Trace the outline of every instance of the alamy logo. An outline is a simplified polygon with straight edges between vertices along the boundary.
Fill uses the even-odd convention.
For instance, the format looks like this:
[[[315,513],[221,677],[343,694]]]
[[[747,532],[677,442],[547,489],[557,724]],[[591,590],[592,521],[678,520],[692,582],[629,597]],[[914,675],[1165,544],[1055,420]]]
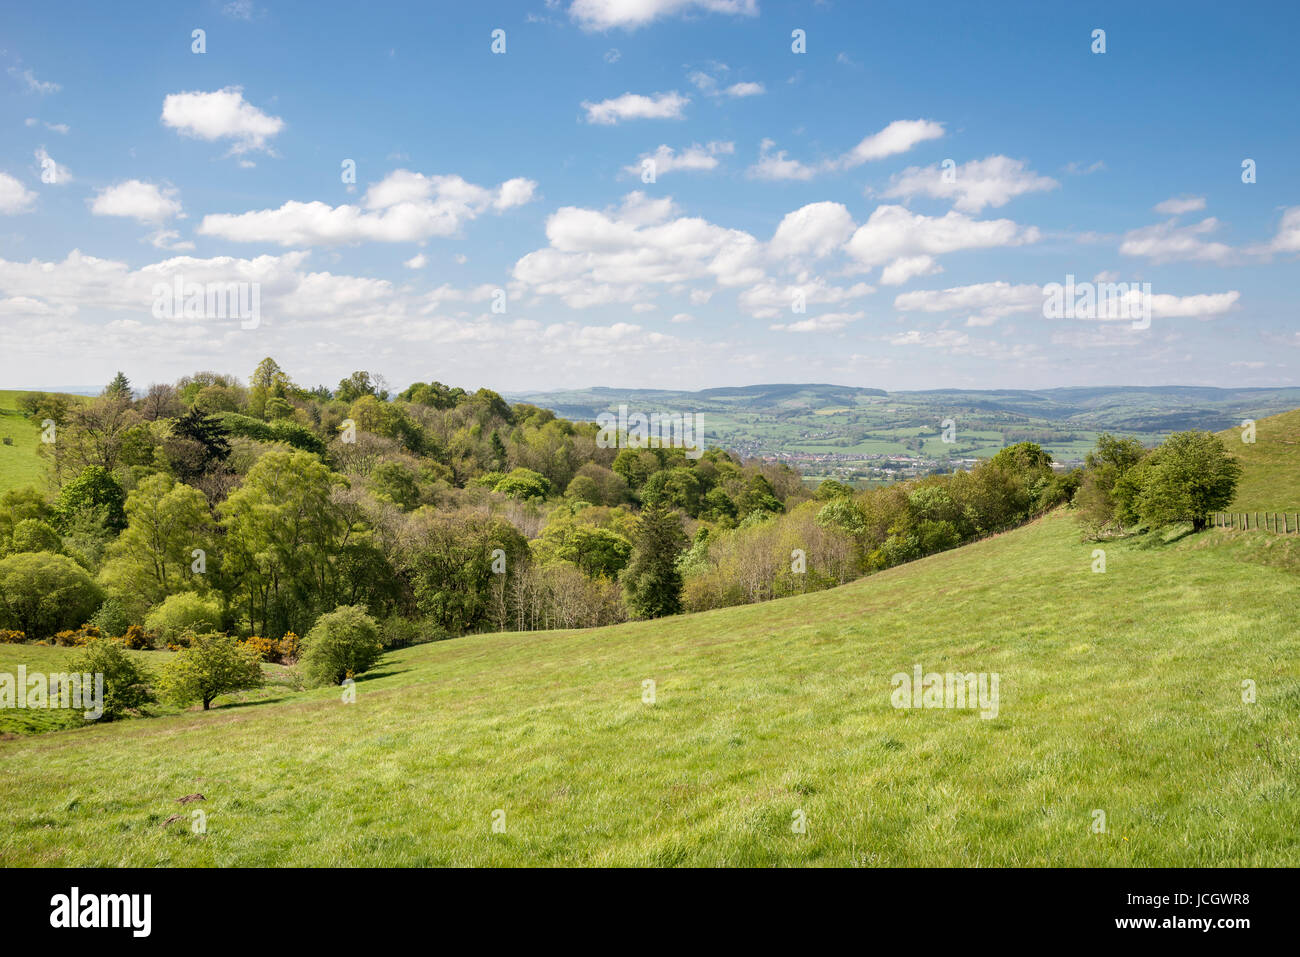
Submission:
[[[911,675],[902,672],[894,674],[890,682],[894,689],[891,695],[891,705],[897,709],[955,709],[979,709],[981,719],[997,718],[999,704],[998,690],[1000,675],[995,673],[923,673],[922,665],[916,664]]]
[[[95,721],[103,715],[103,674],[56,673],[48,675],[38,672],[28,673],[25,665],[18,665],[17,674],[0,672],[0,708],[37,709],[82,709],[86,720]]]
[[[55,928],[130,928],[136,938],[149,937],[151,930],[151,894],[81,894],[78,887],[72,886],[70,894],[56,894],[50,899],[51,908],[50,925]]]
[[[699,413],[630,413],[626,404],[619,406],[618,413],[604,412],[597,415],[597,423],[600,428],[596,440],[599,448],[626,448],[635,449],[658,448],[683,448],[688,459],[699,459],[703,452],[703,416]]]
[[[154,299],[152,313],[157,319],[238,319],[243,330],[257,329],[260,324],[260,283],[243,281],[196,283],[186,283],[183,276],[177,274],[171,283],[155,283],[152,290]]]
[[[1043,317],[1050,319],[1132,320],[1132,329],[1149,329],[1152,292],[1150,283],[1083,282],[1077,284],[1072,274],[1067,274],[1065,284],[1051,283],[1043,287]]]

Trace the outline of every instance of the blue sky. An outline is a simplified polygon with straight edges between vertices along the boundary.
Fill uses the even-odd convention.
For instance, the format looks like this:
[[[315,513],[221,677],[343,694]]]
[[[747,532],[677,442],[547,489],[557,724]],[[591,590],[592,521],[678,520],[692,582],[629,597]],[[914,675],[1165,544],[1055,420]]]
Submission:
[[[357,367],[379,371],[397,388],[417,379],[510,390],[598,385],[693,388],[775,381],[819,381],[888,388],[988,388],[1123,384],[1300,385],[1294,285],[1300,256],[1300,158],[1294,4],[1257,4],[1243,12],[1208,3],[780,3],[769,0],[608,0],[340,5],[214,0],[144,11],[78,3],[11,6],[0,36],[0,347],[6,387],[100,384],[121,367],[139,386],[208,367],[245,375],[270,354],[303,383],[334,382]],[[1116,316],[1046,319],[1043,287],[1070,276],[1083,283],[1148,283],[1149,326]],[[256,283],[261,311],[256,326],[217,316],[156,316],[156,283]],[[806,53],[793,52],[793,30],[805,34]],[[493,53],[493,30],[504,30],[504,53]],[[1254,160],[1255,182],[1242,182],[1244,160]]]

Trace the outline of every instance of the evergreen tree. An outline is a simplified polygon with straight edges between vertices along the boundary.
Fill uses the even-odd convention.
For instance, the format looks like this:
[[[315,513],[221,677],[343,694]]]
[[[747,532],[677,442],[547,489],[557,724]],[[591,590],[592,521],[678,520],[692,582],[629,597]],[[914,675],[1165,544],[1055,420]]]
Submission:
[[[115,376],[102,392],[103,396],[123,398],[129,400],[132,398],[132,388],[129,380],[122,371],[118,371]]]
[[[654,618],[679,613],[682,607],[681,598],[683,580],[677,565],[677,558],[687,543],[681,519],[677,512],[663,505],[647,507],[642,514],[632,558],[623,576],[625,592],[630,610],[639,618]]]

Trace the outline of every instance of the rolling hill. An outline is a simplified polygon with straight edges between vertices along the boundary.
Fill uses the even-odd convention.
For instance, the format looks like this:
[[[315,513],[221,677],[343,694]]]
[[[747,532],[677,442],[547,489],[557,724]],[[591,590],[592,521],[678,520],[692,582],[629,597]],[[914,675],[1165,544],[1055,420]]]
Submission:
[[[1300,640],[1292,615],[1300,590],[1300,538],[1216,530],[1178,540],[1109,543],[1104,574],[1068,516],[1058,512],[1026,527],[828,591],[761,604],[587,631],[481,635],[400,650],[358,683],[356,704],[343,704],[337,689],[280,693],[197,712],[0,741],[0,864],[6,865],[887,865],[1300,865]],[[998,673],[1001,703],[990,720],[971,710],[907,710],[891,707],[891,675],[928,670]],[[196,836],[179,797],[203,793],[208,832]],[[655,681],[654,704],[642,703],[645,681]],[[1106,832],[1094,834],[1095,811],[1106,812]],[[1243,702],[1246,680],[1256,683],[1258,700]],[[0,646],[0,668],[11,668],[9,646]]]
[[[7,438],[12,440],[12,444],[0,442],[0,492],[32,484],[43,489],[46,471],[46,465],[37,454],[39,443],[39,429],[17,410],[17,400],[24,392],[0,389],[0,439]]]
[[[1244,442],[1242,428],[1230,428],[1218,434],[1231,452],[1243,463],[1244,472],[1232,508],[1239,511],[1300,512],[1300,409],[1256,420],[1256,434],[1254,443]]]

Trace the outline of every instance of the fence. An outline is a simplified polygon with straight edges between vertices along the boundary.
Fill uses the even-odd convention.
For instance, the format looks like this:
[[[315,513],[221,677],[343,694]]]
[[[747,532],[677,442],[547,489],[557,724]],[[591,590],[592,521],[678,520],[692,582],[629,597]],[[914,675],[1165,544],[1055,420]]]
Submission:
[[[1300,532],[1300,513],[1244,512],[1212,512],[1209,517],[1210,526],[1243,530],[1264,530],[1284,534]]]

